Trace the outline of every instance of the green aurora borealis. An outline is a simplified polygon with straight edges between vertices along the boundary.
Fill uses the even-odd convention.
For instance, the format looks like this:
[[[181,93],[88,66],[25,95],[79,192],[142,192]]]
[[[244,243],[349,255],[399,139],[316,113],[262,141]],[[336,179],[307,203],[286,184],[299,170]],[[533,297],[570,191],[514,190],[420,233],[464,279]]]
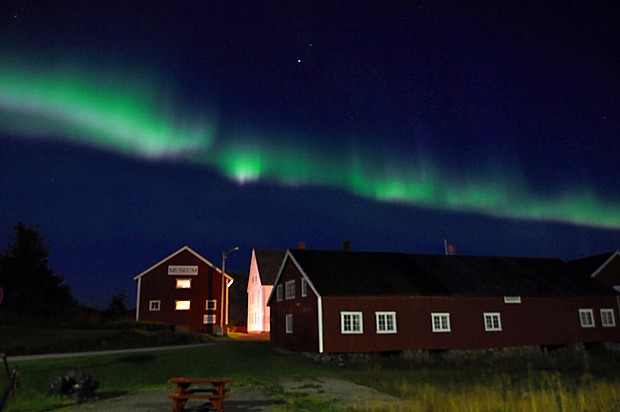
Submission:
[[[68,65],[53,66],[40,70],[20,62],[0,67],[0,130],[28,138],[61,139],[152,161],[178,159],[215,170],[240,184],[260,181],[284,185],[326,187],[348,191],[353,194],[384,202],[400,202],[423,208],[471,213],[507,218],[562,222],[601,228],[620,229],[620,200],[606,198],[583,184],[563,185],[562,192],[550,189],[543,194],[533,190],[517,168],[507,165],[483,166],[479,172],[455,172],[428,155],[407,156],[400,152],[361,140],[355,144],[341,145],[335,137],[304,136],[302,130],[295,133],[272,130],[266,131],[244,125],[222,127],[218,122],[216,105],[199,110],[182,106],[182,98],[175,95],[175,88],[163,77],[140,71],[130,71],[119,77],[116,70],[101,71]]]

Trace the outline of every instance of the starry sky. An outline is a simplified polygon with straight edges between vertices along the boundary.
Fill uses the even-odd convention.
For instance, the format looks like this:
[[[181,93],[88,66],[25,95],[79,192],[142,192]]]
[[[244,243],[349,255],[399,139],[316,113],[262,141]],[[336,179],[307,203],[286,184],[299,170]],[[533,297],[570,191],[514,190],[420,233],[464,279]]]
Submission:
[[[478,2],[343,2],[139,1],[8,1],[0,7],[0,236],[8,240],[16,221],[39,226],[51,249],[51,265],[84,304],[104,308],[115,293],[126,292],[129,306],[135,304],[134,276],[186,244],[220,267],[222,251],[239,246],[227,259],[227,270],[248,271],[252,248],[286,249],[304,242],[308,248],[333,249],[350,239],[353,249],[443,254],[445,238],[462,254],[558,257],[568,259],[620,249],[620,15],[611,2],[521,2],[513,5]]]

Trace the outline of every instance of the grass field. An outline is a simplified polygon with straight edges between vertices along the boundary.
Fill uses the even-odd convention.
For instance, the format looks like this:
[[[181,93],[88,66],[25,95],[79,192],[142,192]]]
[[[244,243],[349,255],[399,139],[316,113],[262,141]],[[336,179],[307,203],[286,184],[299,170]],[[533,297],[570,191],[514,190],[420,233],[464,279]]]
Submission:
[[[3,324],[0,328],[0,353],[5,353],[10,356],[26,355],[47,353],[75,352],[117,349],[136,347],[147,347],[178,344],[195,343],[209,341],[210,337],[203,335],[174,333],[160,327],[153,330],[146,328],[123,327],[104,329],[90,329],[68,328],[36,327],[21,325],[9,325]]]
[[[326,364],[301,355],[276,350],[267,342],[233,342],[197,348],[141,353],[16,362],[21,374],[21,387],[18,392],[16,408],[10,405],[8,410],[21,411],[63,410],[63,405],[68,408],[73,401],[50,398],[46,393],[48,382],[70,369],[81,369],[102,382],[97,394],[102,397],[170,388],[166,381],[170,376],[229,376],[235,378],[235,385],[260,385],[270,390],[274,397],[286,401],[287,406],[283,410],[316,411],[357,410],[353,407],[330,405],[319,397],[294,395],[283,392],[279,383],[282,378],[300,379],[319,376],[332,377],[374,387],[398,397],[401,401],[390,404],[366,405],[363,410],[392,411],[620,411],[620,356],[617,352],[601,349],[586,351],[575,347],[544,354],[535,350],[447,353],[442,354],[408,353],[389,356],[354,356]]]

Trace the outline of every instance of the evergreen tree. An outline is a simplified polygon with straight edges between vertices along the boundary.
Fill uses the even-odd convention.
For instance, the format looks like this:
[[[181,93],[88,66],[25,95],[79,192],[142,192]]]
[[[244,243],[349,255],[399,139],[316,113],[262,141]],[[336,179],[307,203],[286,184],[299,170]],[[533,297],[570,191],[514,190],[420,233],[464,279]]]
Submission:
[[[125,304],[126,296],[125,292],[120,292],[112,297],[110,302],[105,312],[106,317],[110,320],[121,320],[126,317],[128,312]]]
[[[63,277],[55,275],[53,269],[49,267],[49,248],[45,245],[45,241],[37,226],[28,227],[20,221],[14,227],[14,236],[9,240],[7,247],[0,260],[0,284],[4,289],[5,293],[3,306],[2,310],[16,314],[42,320],[68,318],[77,305],[68,285],[63,283]]]

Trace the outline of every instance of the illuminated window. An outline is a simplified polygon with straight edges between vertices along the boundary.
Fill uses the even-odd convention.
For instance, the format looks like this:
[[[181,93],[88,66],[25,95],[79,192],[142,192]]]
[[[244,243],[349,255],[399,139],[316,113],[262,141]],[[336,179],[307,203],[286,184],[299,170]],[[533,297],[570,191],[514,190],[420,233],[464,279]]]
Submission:
[[[217,300],[213,299],[209,300],[206,300],[206,310],[216,310],[217,308]]]
[[[190,310],[190,302],[192,301],[186,300],[176,300],[175,303],[175,309],[180,311],[183,310]]]
[[[484,313],[484,317],[485,331],[501,331],[502,329],[500,315],[500,313]]]
[[[295,297],[295,280],[290,280],[285,283],[285,299],[287,300],[294,299]]]
[[[431,313],[432,327],[432,332],[451,332],[450,321],[450,313]]]
[[[149,310],[152,311],[160,311],[160,308],[161,304],[160,300],[153,300],[149,301]]]
[[[519,296],[504,296],[504,302],[507,304],[520,304],[521,302],[521,297]]]
[[[283,297],[283,287],[280,283],[277,287],[276,291],[276,295],[277,301],[282,301]]]
[[[302,297],[306,297],[307,295],[307,282],[305,278],[304,277],[301,281],[301,295]]]
[[[615,322],[614,313],[613,309],[602,309],[600,310],[602,326],[605,327],[611,327],[615,326]]]
[[[293,332],[293,316],[292,314],[289,314],[285,315],[285,330],[287,334],[292,334]]]
[[[203,316],[203,324],[216,324],[216,315],[214,314],[207,314]]]
[[[594,327],[595,327],[594,319],[593,314],[593,310],[591,309],[579,309],[579,315],[581,326],[585,328]]]
[[[178,278],[180,279],[176,279],[176,288],[179,289],[187,289],[191,288],[191,279],[187,278],[182,278],[184,279]]]
[[[396,312],[375,312],[376,316],[376,329],[377,333],[397,333],[396,322]]]
[[[341,312],[341,333],[346,334],[363,334],[362,312]]]

